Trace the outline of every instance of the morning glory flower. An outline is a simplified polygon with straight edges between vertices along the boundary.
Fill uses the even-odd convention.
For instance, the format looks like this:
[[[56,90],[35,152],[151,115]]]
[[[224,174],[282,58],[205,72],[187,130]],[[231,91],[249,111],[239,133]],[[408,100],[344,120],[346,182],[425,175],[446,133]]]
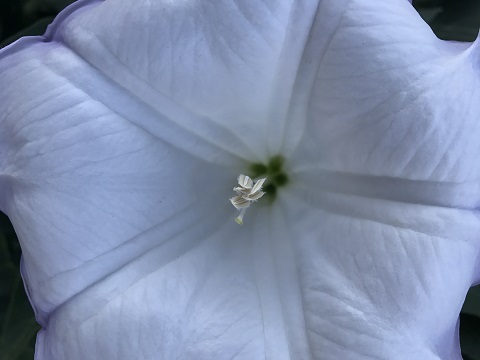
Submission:
[[[77,2],[60,14],[43,38],[24,38],[0,52],[0,208],[12,219],[23,250],[22,276],[42,330],[37,337],[36,360],[135,359],[326,359],[365,359],[406,360],[461,359],[458,341],[458,315],[468,288],[478,280],[480,173],[480,100],[478,45],[439,41],[406,0],[245,0],[241,1],[187,0],[94,0]],[[233,221],[238,214],[229,199],[241,173],[254,181],[266,178],[261,190],[266,195],[250,206],[242,227]]]

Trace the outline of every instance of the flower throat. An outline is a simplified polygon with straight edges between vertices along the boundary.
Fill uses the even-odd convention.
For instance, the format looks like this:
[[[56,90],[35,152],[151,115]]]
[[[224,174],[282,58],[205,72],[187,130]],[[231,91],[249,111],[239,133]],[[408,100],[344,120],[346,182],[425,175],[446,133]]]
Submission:
[[[265,193],[265,197],[267,197],[271,203],[275,200],[279,188],[280,188],[286,185],[289,181],[288,175],[285,172],[283,168],[284,162],[284,158],[280,155],[276,155],[270,159],[266,165],[262,163],[255,163],[251,164],[248,170],[248,175],[253,179],[266,177],[267,179],[263,185],[262,189]]]
[[[240,174],[237,179],[238,185],[232,189],[237,194],[229,200],[235,208],[240,211],[239,215],[234,220],[239,224],[243,224],[243,220],[246,210],[255,202],[260,199],[265,195],[272,202],[276,196],[278,188],[288,184],[288,177],[283,170],[284,159],[280,156],[275,156],[265,165],[261,163],[253,163],[250,167],[249,175]]]

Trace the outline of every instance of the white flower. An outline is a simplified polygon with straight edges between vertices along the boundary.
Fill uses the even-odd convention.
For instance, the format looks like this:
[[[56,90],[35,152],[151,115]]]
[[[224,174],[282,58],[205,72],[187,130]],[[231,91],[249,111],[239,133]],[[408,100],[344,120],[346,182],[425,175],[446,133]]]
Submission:
[[[373,359],[406,360],[460,359],[455,323],[466,292],[478,280],[480,173],[478,44],[449,43],[438,40],[406,0],[234,0],[110,0],[78,2],[61,14],[43,38],[26,38],[0,52],[0,208],[10,215],[23,249],[23,276],[42,329],[37,339],[36,360],[264,359],[285,360]],[[232,221],[232,179],[243,173],[253,179],[268,178],[263,185],[264,197],[249,210],[248,221],[241,227]]]

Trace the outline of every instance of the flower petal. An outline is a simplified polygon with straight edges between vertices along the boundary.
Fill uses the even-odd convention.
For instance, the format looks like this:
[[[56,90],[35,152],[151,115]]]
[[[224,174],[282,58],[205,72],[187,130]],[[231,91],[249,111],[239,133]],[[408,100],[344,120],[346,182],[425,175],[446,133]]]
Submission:
[[[295,12],[285,3],[277,7],[269,3],[222,4],[218,11],[199,1],[190,11],[186,3],[163,3],[164,7],[149,8],[151,3],[82,1],[63,12],[46,35],[46,42],[39,39],[21,40],[0,53],[0,81],[11,86],[0,89],[1,119],[0,182],[3,187],[0,207],[8,213],[17,231],[24,251],[23,275],[40,323],[44,328],[38,339],[37,359],[136,358],[142,350],[144,359],[157,358],[160,351],[167,357],[209,359],[227,355],[249,358],[269,357],[288,360],[284,329],[277,326],[280,299],[263,282],[264,273],[251,274],[251,246],[242,242],[230,243],[238,227],[215,233],[230,212],[225,209],[231,179],[246,158],[253,160],[265,158],[268,150],[266,139],[272,84],[279,79],[276,64],[286,42],[284,33],[288,32],[291,10],[298,17],[317,2],[300,3]],[[232,253],[230,262],[215,257],[224,250]],[[145,300],[145,281],[154,286]],[[124,38],[111,38],[125,28],[129,28]],[[258,305],[258,287],[262,287],[262,307]],[[252,127],[258,130],[245,137],[241,134]],[[201,27],[191,27],[188,16]],[[252,286],[252,276],[263,279]],[[92,336],[93,327],[105,329]],[[192,314],[196,315],[189,324],[183,322]],[[184,287],[178,286],[180,277],[185,279]],[[176,22],[180,15],[185,15],[183,23]],[[308,29],[308,22],[301,22],[302,29]],[[239,44],[239,49],[229,48],[229,44]],[[255,239],[244,234],[239,239]],[[155,37],[156,32],[170,36]]]
[[[408,2],[403,0],[388,0],[379,4],[364,0],[352,0],[343,15],[318,68],[312,92],[304,138],[299,147],[298,157],[314,167],[339,172],[441,182],[466,183],[479,187],[480,167],[473,166],[480,155],[480,122],[478,122],[480,81],[478,74],[478,44],[460,44],[438,40]]]
[[[315,190],[298,188],[289,194],[281,194],[280,199],[283,203],[286,228],[290,230],[298,266],[308,339],[314,358],[351,359],[461,359],[458,340],[457,320],[465,295],[473,280],[479,246],[480,217],[469,211],[370,199]]]
[[[80,1],[63,12],[49,29],[44,39],[24,39],[1,51],[0,80],[12,86],[0,92],[2,106],[0,180],[3,188],[0,207],[6,211],[16,225],[25,251],[25,275],[31,284],[32,298],[37,305],[40,319],[46,318],[53,309],[96,279],[97,275],[73,283],[69,291],[55,285],[51,288],[46,284],[56,273],[65,273],[103,254],[188,207],[197,200],[200,205],[209,202],[193,192],[206,182],[206,174],[219,179],[231,176],[213,167],[198,176],[195,171],[204,165],[184,153],[215,164],[230,165],[234,169],[242,166],[242,157],[251,160],[266,157],[267,149],[262,149],[267,131],[250,132],[248,137],[241,136],[246,128],[268,123],[266,118],[272,108],[272,89],[283,69],[301,55],[302,45],[291,35],[300,34],[306,40],[312,15],[300,23],[292,21],[314,11],[317,1],[227,3],[214,6],[209,2],[139,2],[123,1]],[[171,192],[165,198],[163,188],[179,189],[178,179],[188,180],[195,174],[193,182],[188,181],[187,190]],[[285,46],[299,43],[293,47],[282,56]],[[51,237],[51,242],[35,241]],[[99,277],[113,270],[109,267]],[[177,164],[184,164],[183,170],[177,168]],[[84,240],[90,238],[94,246]]]
[[[154,109],[166,99],[174,100],[184,111],[205,115],[201,122],[185,124],[194,132],[205,132],[204,127],[222,128],[225,132],[240,139],[246,146],[236,150],[239,155],[252,161],[265,159],[279,151],[280,140],[284,135],[284,126],[288,102],[296,77],[296,72],[319,0],[294,1],[258,0],[219,2],[214,0],[202,1],[148,1],[117,0],[103,2],[62,23],[53,39],[61,41],[115,82],[138,95]],[[228,138],[224,136],[217,139],[226,148],[231,148]],[[328,23],[323,25],[326,40],[330,31]]]
[[[24,251],[24,273],[40,321],[45,325],[49,314],[67,300],[95,282],[149,250],[166,242],[178,232],[200,220],[212,225],[226,220],[220,216],[215,220],[211,213],[225,208],[230,192],[231,180],[238,172],[233,167],[231,173],[223,167],[203,161],[197,157],[201,143],[189,140],[186,132],[171,133],[172,125],[165,126],[162,117],[148,109],[137,99],[103,77],[94,69],[67,50],[52,43],[34,45],[5,57],[0,64],[0,80],[10,86],[0,90],[2,141],[2,181],[8,183],[8,194],[2,205],[14,224]],[[137,118],[150,119],[164,127],[164,131],[143,129],[134,123]],[[225,154],[207,144],[205,148],[221,163]]]
[[[453,64],[465,68],[476,48],[460,53],[460,46],[441,43],[420,23],[405,0],[387,0],[378,15],[367,0],[272,2],[156,1],[82,2],[63,13],[47,35],[47,43],[28,39],[1,52],[0,82],[11,84],[10,90],[0,89],[0,138],[0,187],[5,185],[0,202],[16,226],[24,251],[24,276],[39,319],[45,328],[39,337],[37,359],[134,358],[271,358],[277,360],[293,358],[418,358],[459,357],[453,334],[462,297],[472,280],[478,249],[477,239],[470,234],[479,231],[477,215],[467,211],[346,196],[300,192],[285,201],[286,228],[276,208],[273,215],[251,213],[253,227],[240,227],[227,220],[231,182],[245,160],[264,160],[282,147],[290,152],[302,140],[297,156],[330,170],[441,183],[448,181],[476,181],[476,170],[466,171],[478,149],[472,139],[477,133],[469,106],[463,126],[472,133],[452,136],[453,155],[435,158],[436,164],[425,164],[425,158],[446,146],[445,115],[434,113],[436,102],[445,98],[445,92],[429,93],[438,74],[425,72],[433,65],[415,66],[438,54],[437,68]],[[392,144],[374,143],[386,133],[384,119],[390,117],[403,126],[428,113],[426,124],[407,141],[395,139]],[[412,23],[423,34],[424,52],[411,54],[415,46],[387,47],[413,37]],[[410,109],[405,88],[413,86],[421,101]],[[343,147],[331,140],[331,133],[346,141]],[[471,71],[460,76],[461,82],[477,72],[474,64]],[[342,335],[350,330],[355,343],[346,342]],[[369,111],[381,114],[378,128]],[[429,308],[436,293],[444,296]],[[399,28],[408,30],[403,38],[397,36]],[[361,92],[369,101],[355,98]],[[378,152],[369,153],[371,143]],[[467,86],[478,87],[474,79]],[[385,85],[388,97],[380,90]]]
[[[199,223],[176,235],[166,246],[176,248],[195,240],[195,247],[176,259],[169,257],[166,247],[159,247],[150,251],[108,277],[95,284],[56,311],[49,320],[48,331],[43,331],[39,338],[40,348],[37,353],[38,359],[136,359],[204,359],[233,358],[256,359],[265,357],[265,345],[264,324],[256,286],[255,273],[252,266],[252,248],[255,237],[249,236],[250,228],[237,226],[232,220],[213,233],[205,224]],[[273,354],[276,359],[287,360],[282,349],[276,349]]]
[[[305,119],[304,135],[290,161],[297,183],[296,196],[306,203],[304,210],[287,208],[285,218],[301,232],[296,243],[307,329],[314,356],[320,358],[461,359],[458,341],[458,314],[468,288],[479,280],[478,258],[480,247],[478,232],[480,223],[476,209],[480,203],[480,175],[476,160],[480,154],[478,112],[478,44],[448,43],[438,40],[405,0],[393,0],[377,3],[360,0],[352,0],[341,17],[338,28],[318,65],[306,116],[292,123],[299,128]]]

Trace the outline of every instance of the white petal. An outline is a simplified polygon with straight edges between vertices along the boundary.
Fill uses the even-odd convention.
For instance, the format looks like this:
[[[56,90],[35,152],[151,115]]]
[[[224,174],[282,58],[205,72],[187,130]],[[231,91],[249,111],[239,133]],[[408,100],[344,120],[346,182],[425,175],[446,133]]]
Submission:
[[[296,189],[292,196],[281,193],[287,229],[294,229],[292,241],[297,259],[308,339],[314,359],[332,358],[339,359],[461,359],[457,337],[457,319],[466,293],[474,278],[479,244],[480,218],[477,214],[462,210],[370,199],[326,192]]]
[[[39,320],[44,328],[37,342],[37,359],[136,358],[140,352],[144,359],[156,359],[162,351],[166,357],[209,359],[224,356],[250,359],[266,357],[264,342],[268,342],[268,357],[282,360],[288,357],[283,329],[278,327],[279,298],[263,282],[252,284],[249,233],[242,234],[227,268],[222,260],[213,270],[195,265],[202,262],[213,265],[211,258],[230,245],[238,229],[224,203],[229,194],[230,180],[242,163],[240,158],[266,158],[265,131],[258,131],[268,113],[271,85],[277,74],[272,61],[276,61],[284,43],[281,34],[289,22],[290,7],[277,7],[275,16],[267,17],[268,7],[250,13],[270,20],[254,30],[255,23],[236,15],[243,28],[234,22],[224,22],[232,31],[232,38],[213,51],[207,41],[201,49],[189,20],[180,29],[173,3],[170,14],[146,10],[154,19],[148,32],[166,34],[157,24],[179,31],[179,38],[163,36],[141,50],[126,47],[144,46],[138,38],[118,39],[115,46],[111,35],[120,33],[129,21],[137,19],[133,13],[145,9],[138,2],[111,7],[112,0],[80,7],[88,2],[80,2],[62,14],[47,36],[48,41],[24,40],[4,50],[0,56],[0,80],[11,87],[0,89],[1,132],[0,181],[7,183],[9,192],[2,188],[1,206],[12,219],[24,250],[24,277]],[[214,239],[217,244],[188,257],[183,256],[205,239]],[[253,43],[241,45],[245,55],[228,48],[228,41],[236,43],[238,36]],[[227,36],[228,32],[206,27],[205,38]],[[247,126],[258,129],[245,145],[240,135]],[[190,56],[178,59],[184,49],[200,52],[193,67]],[[210,235],[224,223],[233,224],[218,237]],[[145,292],[144,280],[153,274],[149,284],[154,284],[149,297]],[[145,60],[152,71],[146,78],[141,73]],[[258,306],[258,287],[267,301]],[[124,58],[137,55],[141,66]],[[214,16],[199,20],[210,27]],[[173,56],[164,56],[169,41]],[[232,173],[215,165],[231,165]],[[267,46],[260,39],[263,34],[269,37]],[[212,279],[202,292],[196,289]],[[222,13],[217,18],[221,26],[225,18]],[[142,18],[137,29],[146,29]],[[175,64],[179,70],[173,73],[169,69]],[[212,187],[198,193],[207,183]],[[63,40],[76,51],[62,45]],[[264,320],[268,308],[268,325]],[[263,334],[267,326],[268,341]]]
[[[201,146],[198,141],[189,141],[188,132],[171,132],[173,125],[147,108],[135,98],[105,79],[92,68],[69,51],[54,44],[38,44],[5,57],[0,61],[0,80],[10,86],[0,89],[2,149],[2,177],[9,185],[7,198],[2,206],[13,222],[23,247],[27,282],[41,322],[45,322],[48,314],[77,293],[154,247],[168,241],[171,236],[198,221],[221,223],[228,220],[213,219],[212,213],[224,207],[231,190],[229,182],[235,173],[197,159]],[[165,131],[151,132],[134,124],[137,118],[151,118],[152,124],[159,123]],[[204,150],[221,160],[222,152],[206,146]],[[199,193],[206,183],[213,185]]]
[[[472,119],[477,109],[457,93],[465,114],[455,107],[436,112],[438,104],[447,98],[446,87],[435,82],[465,83],[466,90],[477,96],[475,48],[466,53],[436,40],[404,0],[392,0],[379,4],[363,0],[333,0],[315,1],[278,2],[122,1],[80,2],[62,15],[50,31],[45,44],[30,40],[16,44],[0,54],[0,82],[12,86],[0,89],[0,204],[15,224],[24,249],[26,282],[44,329],[39,337],[36,359],[157,359],[268,358],[277,360],[326,358],[455,359],[460,357],[453,338],[456,319],[465,292],[472,281],[477,253],[478,218],[468,211],[416,205],[338,195],[296,194],[305,204],[287,197],[284,222],[277,207],[269,215],[250,213],[253,227],[234,225],[225,199],[231,194],[231,180],[244,160],[264,160],[281,148],[291,152],[299,142],[297,157],[328,170],[428,180],[434,185],[446,181],[477,181],[477,168],[471,165],[478,156],[477,128]],[[447,117],[467,119],[453,131],[448,128]],[[456,79],[451,75],[455,66],[465,69],[467,63],[471,68]],[[440,191],[429,185],[427,199]],[[441,150],[453,146],[450,156]],[[207,183],[213,191],[202,191]]]
[[[206,133],[206,126],[229,135],[216,136],[216,140],[224,147],[232,149],[231,140],[235,138],[238,145],[235,151],[249,161],[264,160],[279,151],[289,101],[296,76],[296,72],[319,0],[294,1],[290,0],[245,0],[241,1],[191,0],[170,1],[130,0],[103,1],[69,19],[60,28],[61,40],[111,79],[138,95],[155,109],[165,98],[173,100],[184,110],[205,116],[200,122],[178,123],[189,127],[193,132]],[[334,28],[333,24],[324,27],[326,40]]]
[[[477,66],[471,65],[478,62],[478,44],[466,44],[450,43],[438,40],[406,0],[389,0],[379,4],[366,0],[352,0],[343,15],[317,70],[303,139],[299,146],[298,159],[312,166],[338,172],[406,178],[412,180],[479,184],[480,167],[472,166],[480,156],[480,123],[477,118],[480,111],[480,79]]]
[[[204,224],[199,223],[174,237],[166,246],[178,253],[177,258],[169,257],[167,248],[157,247],[85,291],[60,308],[50,319],[47,330],[42,332],[39,338],[40,347],[36,354],[39,359],[66,359],[73,360],[96,359],[140,359],[145,360],[168,359],[194,359],[203,360],[229,358],[256,359],[266,357],[263,311],[258,296],[256,274],[253,268],[251,230],[229,221],[225,226],[214,233]],[[281,351],[275,359],[288,360]]]

